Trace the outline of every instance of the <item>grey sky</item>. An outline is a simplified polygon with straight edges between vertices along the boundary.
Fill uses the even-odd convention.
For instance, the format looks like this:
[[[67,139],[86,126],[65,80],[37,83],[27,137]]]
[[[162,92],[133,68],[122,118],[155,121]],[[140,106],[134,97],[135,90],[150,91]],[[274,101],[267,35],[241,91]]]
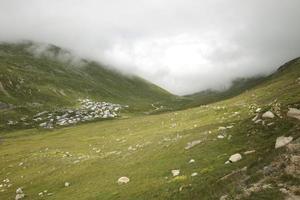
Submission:
[[[186,94],[209,88],[222,88],[228,86],[233,78],[271,72],[290,59],[300,56],[300,0],[294,0],[198,0],[64,0],[0,0],[0,41],[15,41],[23,39],[33,40],[39,42],[50,43],[70,49],[81,56],[91,58],[113,66],[126,73],[133,73],[145,78],[177,94]]]

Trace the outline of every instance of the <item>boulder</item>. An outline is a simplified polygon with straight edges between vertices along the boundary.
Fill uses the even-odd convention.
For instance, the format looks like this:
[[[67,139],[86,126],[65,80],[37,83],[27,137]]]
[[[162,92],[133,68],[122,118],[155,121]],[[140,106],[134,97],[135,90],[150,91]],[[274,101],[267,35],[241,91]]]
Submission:
[[[23,194],[24,193],[22,189],[23,188],[19,188],[16,190],[16,194]]]
[[[289,136],[291,137],[287,137],[281,136],[282,137],[278,137],[276,140],[275,147],[276,149],[284,146],[290,143],[293,139],[293,137]]]
[[[65,184],[65,187],[69,187],[70,185],[70,183],[69,182],[65,182],[64,186]]]
[[[19,200],[24,198],[25,196],[25,194],[21,193],[23,194],[16,194],[15,200]]]
[[[287,115],[289,117],[295,118],[299,120],[300,120],[300,110],[295,108],[289,108],[289,112],[288,110]]]
[[[271,119],[275,117],[275,115],[270,111],[265,112],[262,116],[264,118],[271,118]]]
[[[117,183],[121,185],[122,184],[126,184],[131,180],[127,177],[120,177],[117,182],[119,182]]]
[[[236,162],[242,159],[242,158],[241,154],[237,153],[232,155],[231,155],[229,159],[230,162]]]
[[[22,188],[18,188],[16,191],[16,195],[15,200],[19,200],[24,198],[25,196],[24,192],[23,192]]]
[[[178,169],[176,170],[172,170],[171,172],[173,176],[178,176],[180,174],[180,170]]]

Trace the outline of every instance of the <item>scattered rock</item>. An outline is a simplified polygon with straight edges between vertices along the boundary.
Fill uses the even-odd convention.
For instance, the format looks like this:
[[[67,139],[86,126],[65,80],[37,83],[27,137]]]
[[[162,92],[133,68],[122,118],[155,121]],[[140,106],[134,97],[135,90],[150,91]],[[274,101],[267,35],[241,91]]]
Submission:
[[[219,127],[218,130],[221,131],[226,130],[226,127]]]
[[[295,118],[299,120],[300,120],[300,110],[295,108],[289,108],[289,112],[288,110],[287,115],[289,117]]]
[[[267,126],[271,126],[275,124],[274,122],[270,122],[272,123],[268,123]]]
[[[285,171],[286,173],[296,177],[298,177],[296,176],[300,177],[300,156],[298,155],[291,155],[290,160],[289,158],[288,164],[285,169]]]
[[[203,141],[199,140],[197,140],[187,143],[187,146],[184,148],[187,150],[201,143]]]
[[[220,200],[227,200],[228,196],[229,195],[224,195],[220,197]]]
[[[192,158],[189,162],[190,164],[195,162],[194,158],[193,160]]]
[[[119,182],[117,183],[121,185],[122,184],[126,184],[131,180],[127,177],[120,177],[117,182]]]
[[[178,176],[180,174],[180,170],[179,169],[177,170],[172,170],[171,172],[173,176]]]
[[[16,195],[15,200],[19,200],[24,198],[25,196],[24,192],[23,192],[22,188],[18,188],[16,191]]]
[[[284,146],[290,143],[293,139],[293,137],[289,136],[291,137],[287,137],[281,136],[282,137],[278,137],[276,140],[275,149],[276,147],[276,149]]]
[[[198,174],[199,173],[195,172],[190,175],[193,177],[194,177],[198,175]]]
[[[64,186],[67,187],[71,186],[70,185],[70,183],[69,182],[65,182]]]
[[[264,118],[271,118],[271,119],[275,117],[275,115],[270,111],[265,112],[262,116]]]
[[[224,139],[226,137],[222,135],[218,135],[217,138],[220,139]]]
[[[22,189],[23,188],[19,188],[16,190],[16,194],[23,194],[24,193]]]
[[[258,113],[259,112],[263,109],[260,108],[258,108],[254,111]]]
[[[245,155],[251,154],[256,152],[256,150],[252,150],[244,152],[244,156]]]
[[[236,162],[242,159],[242,158],[241,154],[237,153],[232,155],[231,155],[229,159],[230,162]]]
[[[16,194],[15,200],[19,200],[24,198],[25,196],[25,194]]]
[[[251,120],[255,122],[256,121],[259,119],[259,115],[258,114]]]
[[[257,124],[264,121],[261,120],[263,119],[259,119],[257,120],[253,123]]]

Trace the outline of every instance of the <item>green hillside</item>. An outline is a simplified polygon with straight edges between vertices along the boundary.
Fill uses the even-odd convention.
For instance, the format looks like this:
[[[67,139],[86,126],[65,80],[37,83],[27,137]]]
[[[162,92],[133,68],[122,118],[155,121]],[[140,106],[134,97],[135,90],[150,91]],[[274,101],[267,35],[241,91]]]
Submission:
[[[16,120],[27,116],[31,116],[41,111],[73,107],[78,104],[78,99],[88,98],[95,101],[108,102],[129,106],[127,112],[148,112],[154,110],[152,104],[163,106],[168,102],[174,105],[181,99],[173,95],[153,84],[138,77],[123,75],[121,73],[108,69],[100,64],[92,61],[73,58],[71,53],[52,45],[49,45],[36,55],[36,51],[33,51],[36,44],[29,42],[18,44],[8,44],[4,43],[0,44],[0,124],[5,124],[9,120]],[[1,109],[2,108],[10,107],[10,109]],[[164,107],[164,109],[173,109],[171,108]]]
[[[62,199],[66,200],[81,199],[97,199],[101,200],[116,199],[128,200],[139,199],[190,199],[213,200],[238,199],[257,200],[261,199],[268,200],[299,199],[300,189],[299,167],[300,163],[300,120],[287,116],[289,108],[300,109],[300,60],[296,59],[282,67],[265,81],[237,96],[226,100],[185,110],[154,115],[135,116],[125,119],[104,121],[51,130],[30,129],[6,132],[2,131],[0,142],[0,185],[0,199],[13,199],[18,195],[25,195],[25,199]],[[275,149],[276,140],[285,135],[284,140],[289,140],[290,144],[280,148]],[[242,157],[231,162],[227,162],[231,156],[238,153]],[[129,183],[117,184],[120,177],[124,180],[130,179]]]
[[[207,104],[212,103],[230,98],[238,95],[242,93],[247,90],[252,88],[266,80],[266,77],[260,76],[256,77],[246,78],[239,78],[232,81],[231,86],[227,89],[219,91],[217,90],[206,90],[189,95],[184,96],[188,99],[192,100],[186,104],[185,107],[193,107]]]

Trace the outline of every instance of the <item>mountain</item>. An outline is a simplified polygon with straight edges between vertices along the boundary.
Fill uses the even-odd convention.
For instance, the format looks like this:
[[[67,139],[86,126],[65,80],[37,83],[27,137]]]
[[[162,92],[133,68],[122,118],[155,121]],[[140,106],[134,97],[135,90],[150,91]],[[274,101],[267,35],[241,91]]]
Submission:
[[[207,104],[212,103],[230,98],[238,95],[249,89],[250,89],[258,85],[264,81],[265,81],[266,77],[260,76],[256,76],[258,77],[244,78],[239,78],[232,81],[231,85],[228,89],[220,91],[216,90],[206,90],[189,95],[184,96],[188,99],[192,99],[191,100],[190,102],[186,104],[186,107],[193,107]]]
[[[78,99],[83,99],[87,98],[95,101],[108,102],[130,106],[126,110],[131,113],[145,112],[154,110],[153,105],[162,106],[168,102],[174,105],[180,98],[153,84],[137,76],[125,75],[111,69],[96,62],[76,57],[69,52],[56,46],[52,45],[37,44],[29,42],[15,44],[7,43],[0,44],[0,108],[10,107],[11,109],[0,110],[0,122],[5,123],[9,120],[14,120],[26,116],[30,116],[43,111],[74,107],[78,105]]]
[[[130,118],[89,123],[49,130],[37,128],[6,131],[1,131],[0,146],[0,176],[1,180],[0,199],[12,199],[23,193],[29,199],[98,199],[151,199],[190,199],[214,200],[225,199],[256,200],[270,200],[299,199],[300,179],[300,120],[300,59],[296,59],[286,64],[262,82],[238,95],[221,101],[188,109],[151,115],[135,115]]]

